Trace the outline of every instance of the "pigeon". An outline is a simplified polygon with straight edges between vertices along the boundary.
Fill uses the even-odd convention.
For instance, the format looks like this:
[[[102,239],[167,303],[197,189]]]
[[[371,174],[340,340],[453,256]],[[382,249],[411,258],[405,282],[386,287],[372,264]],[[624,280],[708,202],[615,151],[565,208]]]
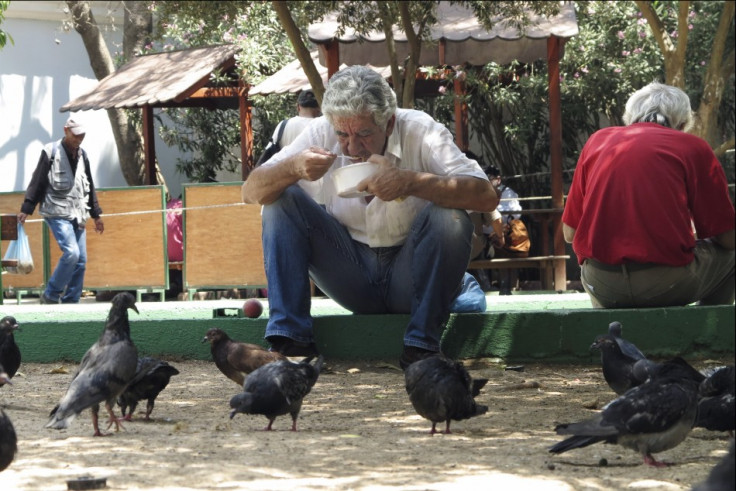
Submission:
[[[202,343],[209,342],[211,346],[211,353],[217,367],[224,375],[242,387],[247,375],[263,365],[276,361],[287,359],[283,354],[273,351],[269,351],[258,345],[234,341],[223,330],[216,328],[210,328],[202,340]]]
[[[270,420],[264,431],[271,431],[273,423],[277,416],[289,413],[292,419],[291,431],[298,431],[296,422],[302,405],[303,398],[309,393],[316,382],[323,365],[323,358],[321,354],[312,365],[313,356],[306,358],[297,363],[287,360],[281,360],[266,364],[258,368],[249,374],[243,386],[243,392],[232,397],[229,404],[232,409],[230,416],[231,420],[237,413],[265,415]]]
[[[17,436],[11,421],[4,411],[0,408],[0,471],[5,469],[13,462],[17,449]]]
[[[446,423],[445,434],[451,433],[450,428],[451,420],[459,421],[483,414],[487,412],[488,407],[476,404],[474,398],[489,380],[481,379],[472,380],[468,372],[460,362],[454,361],[443,355],[437,354],[415,362],[408,366],[405,372],[405,385],[410,401],[418,414],[432,422],[431,434],[437,433],[436,424],[443,421]]]
[[[640,358],[635,358],[624,353],[615,336],[607,333],[596,337],[589,349],[599,349],[601,353],[601,361],[604,377],[609,386],[616,394],[621,395],[631,388],[639,385],[647,380],[653,370],[657,368],[657,363],[651,361],[644,357]]]
[[[736,383],[734,366],[719,367],[700,383],[699,390],[700,399],[698,405],[698,415],[694,427],[701,427],[713,431],[729,431],[733,437],[736,424],[736,400],[735,387]]]
[[[640,452],[646,464],[658,467],[669,465],[658,461],[651,454],[673,448],[683,441],[692,428],[697,413],[698,391],[699,380],[694,375],[697,371],[680,358],[676,358],[659,366],[657,372],[644,383],[631,389],[609,403],[594,417],[582,422],[556,425],[556,432],[560,435],[574,435],[550,447],[549,452],[556,454],[602,442],[620,445]]]
[[[732,438],[728,452],[712,469],[705,481],[694,487],[692,491],[731,491],[736,488],[736,457],[734,445],[734,441]]]
[[[624,355],[637,360],[645,359],[646,357],[634,344],[626,340],[622,336],[622,323],[615,321],[609,324],[608,333],[614,337],[621,350]]]
[[[159,394],[168,384],[171,377],[180,373],[178,370],[165,361],[160,360],[150,357],[143,357],[138,359],[136,373],[134,377],[125,390],[117,399],[117,403],[121,408],[122,415],[124,420],[130,421],[139,401],[145,399],[147,400],[145,420],[151,420],[150,415],[154,407],[155,400]]]
[[[11,316],[6,316],[0,320],[0,362],[8,379],[10,379],[16,374],[21,362],[21,353],[19,348],[15,342],[14,335],[14,331],[20,328],[15,318]],[[2,382],[0,386],[4,385]]]
[[[94,436],[103,436],[98,427],[99,404],[103,401],[109,416],[108,428],[114,423],[118,432],[121,423],[114,413],[113,407],[117,398],[125,389],[135,375],[137,363],[137,349],[130,337],[130,329],[128,317],[128,308],[138,312],[133,295],[127,292],[122,292],[113,297],[112,304],[104,329],[97,342],[90,347],[82,359],[80,365],[60,403],[51,412],[46,428],[66,429],[73,419],[85,409],[91,408]]]

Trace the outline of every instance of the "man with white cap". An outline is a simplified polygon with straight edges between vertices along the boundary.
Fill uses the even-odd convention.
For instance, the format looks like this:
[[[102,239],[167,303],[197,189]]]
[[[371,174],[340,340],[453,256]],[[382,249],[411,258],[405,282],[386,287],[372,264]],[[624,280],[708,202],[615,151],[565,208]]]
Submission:
[[[26,192],[18,219],[22,224],[40,202],[39,212],[54,236],[61,250],[62,255],[40,299],[41,303],[78,303],[82,292],[87,259],[86,248],[86,222],[91,216],[94,220],[96,232],[103,233],[104,226],[91,173],[89,160],[86,153],[80,146],[86,134],[85,126],[70,117],[64,127],[64,138],[46,145],[41,153],[38,163]]]

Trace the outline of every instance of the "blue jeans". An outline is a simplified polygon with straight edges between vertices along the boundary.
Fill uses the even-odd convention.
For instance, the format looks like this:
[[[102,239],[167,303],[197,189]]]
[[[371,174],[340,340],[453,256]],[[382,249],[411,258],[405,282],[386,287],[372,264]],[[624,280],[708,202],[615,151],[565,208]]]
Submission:
[[[76,220],[46,217],[45,221],[59,245],[62,254],[43,294],[51,301],[56,301],[60,299],[62,303],[79,303],[82,291],[87,259],[86,242],[86,227],[78,228]]]
[[[352,239],[347,229],[297,186],[290,186],[275,203],[264,206],[262,215],[264,256],[269,295],[269,319],[265,336],[285,336],[302,343],[313,342],[310,287],[310,277],[323,292],[343,307],[357,314],[411,314],[404,336],[404,345],[438,351],[443,327],[450,315],[450,305],[459,292],[469,259],[473,226],[467,212],[428,204],[415,218],[406,241],[402,246],[374,248]]]

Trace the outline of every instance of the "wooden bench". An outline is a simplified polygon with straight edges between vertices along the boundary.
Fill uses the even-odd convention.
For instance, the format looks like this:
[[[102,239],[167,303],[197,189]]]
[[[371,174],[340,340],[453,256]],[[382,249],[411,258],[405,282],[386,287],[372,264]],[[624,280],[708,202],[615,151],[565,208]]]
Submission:
[[[561,263],[561,267],[565,267],[564,263],[571,257],[568,255],[549,255],[547,256],[536,256],[520,258],[506,258],[475,260],[469,263],[468,269],[508,269],[537,268],[540,272],[540,278],[543,290],[565,290],[567,285],[554,285],[554,275],[555,267]]]

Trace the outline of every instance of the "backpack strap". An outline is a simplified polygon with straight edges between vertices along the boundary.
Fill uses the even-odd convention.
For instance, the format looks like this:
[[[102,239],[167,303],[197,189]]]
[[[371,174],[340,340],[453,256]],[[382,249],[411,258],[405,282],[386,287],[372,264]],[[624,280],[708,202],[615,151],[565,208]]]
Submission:
[[[288,122],[290,118],[281,121],[278,126],[278,130],[276,140],[277,141],[273,142],[273,143],[280,146],[280,141],[282,137],[285,127]]]

